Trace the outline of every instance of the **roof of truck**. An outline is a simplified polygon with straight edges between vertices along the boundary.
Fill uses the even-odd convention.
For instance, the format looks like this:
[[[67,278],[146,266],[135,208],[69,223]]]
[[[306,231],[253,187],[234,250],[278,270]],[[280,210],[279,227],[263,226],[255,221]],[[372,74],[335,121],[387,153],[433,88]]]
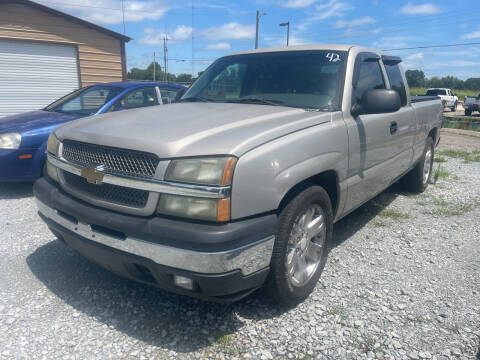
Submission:
[[[227,55],[227,56],[236,55],[250,54],[257,53],[278,52],[289,51],[297,51],[320,50],[346,51],[352,50],[350,49],[354,48],[358,48],[364,51],[369,51],[378,53],[382,53],[382,51],[377,50],[370,48],[363,47],[354,45],[342,44],[311,44],[307,45],[302,45],[277,47],[257,49],[235,52]]]

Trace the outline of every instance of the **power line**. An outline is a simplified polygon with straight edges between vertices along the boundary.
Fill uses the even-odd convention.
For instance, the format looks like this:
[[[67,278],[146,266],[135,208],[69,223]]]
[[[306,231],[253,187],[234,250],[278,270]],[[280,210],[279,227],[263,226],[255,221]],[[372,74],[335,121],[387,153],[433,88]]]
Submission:
[[[383,51],[391,51],[404,50],[423,49],[431,48],[448,47],[467,46],[476,45],[480,45],[480,42],[472,42],[470,43],[459,43],[453,44],[433,45],[424,46],[410,47],[400,48],[386,49],[381,50]]]

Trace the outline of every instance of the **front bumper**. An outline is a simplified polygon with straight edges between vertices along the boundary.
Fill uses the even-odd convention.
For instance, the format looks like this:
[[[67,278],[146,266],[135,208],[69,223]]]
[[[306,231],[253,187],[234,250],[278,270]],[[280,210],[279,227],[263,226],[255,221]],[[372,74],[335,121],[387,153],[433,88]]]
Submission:
[[[40,175],[43,164],[43,156],[40,160],[37,153],[38,149],[27,149],[21,148],[16,150],[0,149],[0,182],[32,181],[38,178]],[[23,155],[30,155],[33,157],[22,159],[18,158]]]
[[[50,228],[70,246],[85,256],[114,272],[135,280],[164,288],[182,294],[215,300],[235,300],[249,294],[263,283],[267,275],[275,238],[276,224],[276,215],[270,215],[219,225],[196,223],[156,217],[141,218],[98,208],[78,200],[63,192],[55,182],[42,178],[33,185],[40,215]],[[174,285],[173,275],[180,275],[194,280],[195,286],[193,290],[186,290]]]

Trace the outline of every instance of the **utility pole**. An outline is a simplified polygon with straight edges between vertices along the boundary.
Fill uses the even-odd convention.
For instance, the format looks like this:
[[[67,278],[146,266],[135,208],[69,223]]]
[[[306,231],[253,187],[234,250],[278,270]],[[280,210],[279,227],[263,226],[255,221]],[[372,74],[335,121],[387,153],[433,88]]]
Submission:
[[[156,79],[156,54],[154,51],[153,56],[153,81],[157,80]]]
[[[278,24],[282,27],[287,26],[287,41],[286,45],[288,48],[289,44],[289,34],[290,22],[288,21],[289,22]]]
[[[191,61],[192,75],[192,79],[195,78],[194,70],[195,68],[195,63],[194,65],[195,60],[194,51],[195,53],[194,44],[194,0],[192,0],[191,3],[192,10],[191,17],[191,25],[192,29],[191,42],[192,49],[191,50]]]
[[[164,75],[164,81],[167,82],[168,82],[168,48],[167,44],[168,38],[167,36],[164,36]]]
[[[258,49],[258,43],[259,27],[259,23],[261,16],[264,16],[268,14],[266,13],[260,14],[259,10],[257,10],[256,13],[256,28],[255,45],[255,49]]]
[[[123,29],[123,33],[125,36],[125,13],[124,0],[121,1],[122,9],[122,15]]]

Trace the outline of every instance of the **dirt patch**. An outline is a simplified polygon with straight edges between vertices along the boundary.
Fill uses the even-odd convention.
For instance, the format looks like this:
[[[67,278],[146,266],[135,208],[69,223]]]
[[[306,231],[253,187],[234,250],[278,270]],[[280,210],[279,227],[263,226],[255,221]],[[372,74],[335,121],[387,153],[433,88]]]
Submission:
[[[474,131],[455,129],[441,129],[441,136],[440,140],[439,149],[451,149],[467,151],[480,150],[480,133]]]

